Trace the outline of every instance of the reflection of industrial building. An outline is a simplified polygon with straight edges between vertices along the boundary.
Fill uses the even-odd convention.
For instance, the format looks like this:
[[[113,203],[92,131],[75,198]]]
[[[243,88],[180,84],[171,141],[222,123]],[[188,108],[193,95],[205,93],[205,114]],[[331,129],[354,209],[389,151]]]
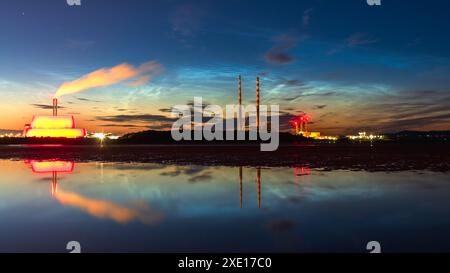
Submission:
[[[113,220],[119,223],[126,223],[133,220],[137,220],[145,224],[151,224],[160,220],[162,216],[158,213],[154,211],[149,207],[145,205],[136,208],[126,207],[110,201],[96,199],[84,196],[77,193],[60,190],[58,190],[58,173],[72,173],[74,169],[74,162],[70,161],[59,161],[55,160],[39,161],[29,160],[24,163],[31,165],[32,173],[41,174],[51,173],[52,175],[51,193],[53,198],[63,205],[73,207],[81,210],[97,218],[105,218]]]
[[[86,129],[77,129],[75,126],[74,116],[58,116],[57,112],[58,110],[58,102],[55,97],[53,100],[53,106],[52,108],[53,112],[53,116],[34,116],[32,120],[31,124],[26,124],[24,128],[23,135],[25,137],[47,137],[70,138],[81,138],[86,136]]]
[[[52,197],[58,193],[58,185],[57,181],[58,177],[58,173],[72,173],[74,168],[74,162],[68,161],[27,161],[31,166],[33,173],[41,174],[52,173],[52,180],[51,189]]]

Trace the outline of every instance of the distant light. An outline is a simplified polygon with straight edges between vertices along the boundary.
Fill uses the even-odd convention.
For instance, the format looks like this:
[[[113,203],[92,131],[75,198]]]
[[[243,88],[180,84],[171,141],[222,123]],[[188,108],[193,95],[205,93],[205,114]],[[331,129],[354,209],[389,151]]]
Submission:
[[[106,136],[104,133],[94,133],[93,137],[101,140],[104,140]]]

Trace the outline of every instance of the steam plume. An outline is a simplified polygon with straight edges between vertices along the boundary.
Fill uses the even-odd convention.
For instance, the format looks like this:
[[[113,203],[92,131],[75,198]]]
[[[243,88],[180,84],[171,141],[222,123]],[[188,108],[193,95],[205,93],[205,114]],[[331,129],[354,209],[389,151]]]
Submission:
[[[160,74],[163,70],[163,66],[155,61],[151,61],[141,65],[138,67],[134,67],[126,63],[120,64],[110,68],[103,68],[95,71],[83,76],[80,78],[73,81],[63,83],[58,89],[54,96],[55,99],[64,95],[78,93],[89,89],[108,86],[114,84],[124,81],[139,78],[139,79],[134,82],[133,86],[145,84],[148,81],[154,76]]]

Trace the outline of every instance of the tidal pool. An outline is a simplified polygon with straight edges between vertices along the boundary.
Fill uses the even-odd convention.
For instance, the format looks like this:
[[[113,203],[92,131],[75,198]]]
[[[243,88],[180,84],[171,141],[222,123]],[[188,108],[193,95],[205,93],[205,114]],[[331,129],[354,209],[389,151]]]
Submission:
[[[79,241],[83,252],[365,252],[368,241],[379,241],[383,252],[401,252],[450,251],[450,173],[422,171],[376,172],[341,170],[328,171],[300,166],[296,168],[274,168],[182,166],[146,163],[117,163],[95,162],[82,163],[50,160],[32,161],[0,160],[0,252],[68,252],[65,245],[70,241]]]

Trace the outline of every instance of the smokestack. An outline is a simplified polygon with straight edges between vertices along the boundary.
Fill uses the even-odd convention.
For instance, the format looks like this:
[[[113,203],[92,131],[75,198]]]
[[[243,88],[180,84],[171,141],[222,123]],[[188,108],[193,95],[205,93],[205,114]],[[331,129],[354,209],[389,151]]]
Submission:
[[[241,130],[243,129],[242,118],[242,113],[241,109],[242,101],[242,88],[241,79],[241,75],[239,75],[238,80],[238,99],[239,113],[239,117],[238,124],[239,128],[237,129]]]
[[[242,98],[241,85],[241,75],[239,75],[238,80],[238,105],[240,106],[242,102]]]
[[[53,116],[57,116],[58,106],[58,100],[57,98],[53,98]]]
[[[257,118],[257,132],[259,132],[260,124],[260,80],[258,76],[256,79],[256,108],[257,114],[256,112]]]

